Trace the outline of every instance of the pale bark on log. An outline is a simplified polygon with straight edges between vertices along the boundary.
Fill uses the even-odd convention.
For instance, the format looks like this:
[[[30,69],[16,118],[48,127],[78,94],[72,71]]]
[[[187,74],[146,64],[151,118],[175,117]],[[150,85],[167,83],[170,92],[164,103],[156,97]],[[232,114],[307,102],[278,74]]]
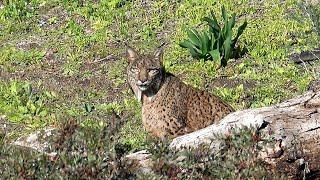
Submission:
[[[310,90],[303,95],[273,106],[254,109],[249,109],[235,112],[227,116],[218,125],[212,125],[198,131],[175,138],[170,145],[170,148],[176,150],[185,147],[191,147],[195,148],[204,143],[210,143],[212,148],[213,153],[217,151],[221,142],[215,138],[214,134],[229,134],[232,129],[245,127],[255,127],[259,131],[266,132],[274,139],[276,146],[272,151],[267,151],[267,153],[261,153],[265,161],[272,164],[276,168],[294,175],[300,174],[299,170],[304,169],[305,172],[314,172],[318,173],[320,170],[320,91],[314,91]],[[132,155],[129,159],[135,159]],[[144,169],[149,168],[144,165]]]
[[[214,141],[213,134],[216,133],[228,134],[231,129],[238,128],[245,126],[250,126],[255,127],[258,129],[267,129],[272,132],[277,140],[282,140],[282,146],[290,146],[290,143],[296,138],[306,138],[306,140],[314,142],[313,146],[319,150],[320,146],[320,139],[315,138],[320,136],[320,93],[314,93],[310,91],[303,95],[274,106],[255,109],[250,109],[233,113],[224,118],[218,125],[212,125],[198,131],[175,138],[170,145],[171,148],[192,147],[196,147],[201,143]],[[213,149],[217,146],[213,144]]]

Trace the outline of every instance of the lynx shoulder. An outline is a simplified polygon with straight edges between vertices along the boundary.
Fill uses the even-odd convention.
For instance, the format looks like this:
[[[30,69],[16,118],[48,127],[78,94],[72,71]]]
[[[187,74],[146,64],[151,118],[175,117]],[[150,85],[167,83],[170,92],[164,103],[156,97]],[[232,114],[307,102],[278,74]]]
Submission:
[[[171,74],[166,72],[163,65],[163,52],[162,48],[157,49],[153,55],[143,55],[139,54],[129,46],[127,49],[127,57],[129,64],[127,67],[127,80],[137,99],[142,102],[142,121],[145,129],[153,135],[159,137],[174,137],[198,130],[210,125],[210,124],[217,123],[228,114],[234,111],[232,107],[220,99],[220,98],[205,91],[199,90],[185,84],[178,78]]]

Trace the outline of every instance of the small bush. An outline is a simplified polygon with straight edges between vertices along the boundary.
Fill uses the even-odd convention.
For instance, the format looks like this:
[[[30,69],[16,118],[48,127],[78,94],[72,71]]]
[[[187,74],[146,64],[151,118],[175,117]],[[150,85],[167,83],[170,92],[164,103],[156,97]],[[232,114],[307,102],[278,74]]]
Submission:
[[[212,18],[208,17],[204,17],[203,21],[207,22],[209,29],[204,31],[200,32],[194,29],[187,30],[187,32],[189,39],[186,40],[180,43],[180,46],[188,49],[193,57],[197,59],[212,60],[220,60],[222,66],[226,66],[229,59],[239,57],[241,53],[240,48],[236,48],[236,43],[239,37],[243,32],[247,25],[246,20],[238,29],[236,36],[233,38],[233,29],[235,25],[235,18],[236,14],[233,13],[230,20],[224,6],[223,5],[221,9],[222,13],[222,17],[224,22],[221,28],[214,13],[211,11]]]
[[[59,130],[59,135],[52,140],[49,152],[55,152],[58,154],[54,156],[49,156],[45,154],[32,151],[29,149],[18,148],[13,146],[9,146],[3,143],[0,135],[0,178],[9,179],[13,177],[23,179],[120,179],[125,179],[135,177],[135,176],[127,167],[128,162],[125,162],[121,157],[125,155],[131,147],[121,144],[115,144],[110,141],[110,135],[107,127],[103,127],[99,129],[81,127],[77,121],[73,119],[70,119],[61,124]]]
[[[24,83],[16,81],[11,81],[7,84],[0,82],[0,114],[6,115],[11,122],[23,122],[29,124],[36,125],[36,119],[40,121],[50,113],[50,109],[45,104],[54,100],[57,95],[53,92],[46,91],[42,93],[36,92],[32,87],[30,83]]]
[[[36,178],[45,179],[131,179],[139,178],[150,179],[246,179],[269,179],[280,175],[270,173],[265,165],[259,158],[259,152],[269,141],[254,130],[248,128],[237,131],[233,130],[230,136],[224,136],[218,135],[214,138],[224,142],[220,146],[220,150],[213,154],[210,148],[210,144],[205,144],[195,149],[186,149],[179,151],[173,151],[169,149],[169,141],[164,141],[157,139],[151,139],[148,143],[148,150],[151,154],[153,165],[151,174],[135,173],[137,166],[136,162],[127,160],[125,156],[132,148],[126,144],[117,143],[116,139],[112,139],[107,126],[98,128],[89,128],[80,126],[76,119],[68,118],[69,120],[62,122],[59,128],[59,135],[51,141],[49,152],[57,152],[57,156],[51,156],[28,150],[6,145],[2,140],[2,136],[0,134],[0,177],[6,178],[18,177],[22,179],[32,179]]]
[[[264,146],[269,141],[262,135],[250,128],[245,128],[240,130],[233,130],[229,136],[216,135],[215,139],[217,139],[224,143],[219,147],[221,148],[217,153],[213,154],[210,148],[210,144],[204,144],[195,149],[186,149],[182,151],[176,152],[169,151],[168,146],[168,142],[156,141],[150,144],[148,151],[152,153],[152,157],[154,162],[153,170],[156,174],[155,175],[159,177],[166,177],[170,179],[269,179],[281,175],[277,174],[272,174],[268,171],[267,167],[259,158],[259,153]]]

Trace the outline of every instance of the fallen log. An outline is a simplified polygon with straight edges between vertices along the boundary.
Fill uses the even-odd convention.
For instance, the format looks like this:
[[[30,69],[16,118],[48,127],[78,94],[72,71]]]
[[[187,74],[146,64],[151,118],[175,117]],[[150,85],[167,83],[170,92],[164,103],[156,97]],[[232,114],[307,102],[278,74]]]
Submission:
[[[178,150],[185,147],[190,147],[195,148],[204,143],[210,143],[213,153],[217,152],[221,143],[213,134],[230,134],[232,129],[247,127],[253,127],[259,132],[267,133],[274,142],[275,146],[266,150],[261,153],[261,158],[266,162],[276,169],[286,173],[293,177],[301,176],[302,173],[309,175],[309,177],[320,176],[320,89],[318,85],[311,90],[302,95],[273,106],[254,109],[249,109],[235,112],[227,116],[217,125],[212,125],[200,130],[176,138],[171,142],[170,147],[173,150]],[[134,159],[139,161],[142,156],[141,165],[143,171],[151,170],[150,162],[145,163],[148,156],[146,151],[141,151],[127,157],[130,159]]]

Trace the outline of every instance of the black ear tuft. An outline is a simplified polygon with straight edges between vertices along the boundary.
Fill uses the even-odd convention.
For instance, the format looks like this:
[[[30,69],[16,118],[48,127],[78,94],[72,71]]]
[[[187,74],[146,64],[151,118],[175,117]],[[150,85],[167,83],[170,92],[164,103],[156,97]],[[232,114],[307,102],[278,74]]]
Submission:
[[[163,47],[161,46],[158,48],[157,49],[154,54],[155,59],[157,59],[161,64],[163,61]]]

